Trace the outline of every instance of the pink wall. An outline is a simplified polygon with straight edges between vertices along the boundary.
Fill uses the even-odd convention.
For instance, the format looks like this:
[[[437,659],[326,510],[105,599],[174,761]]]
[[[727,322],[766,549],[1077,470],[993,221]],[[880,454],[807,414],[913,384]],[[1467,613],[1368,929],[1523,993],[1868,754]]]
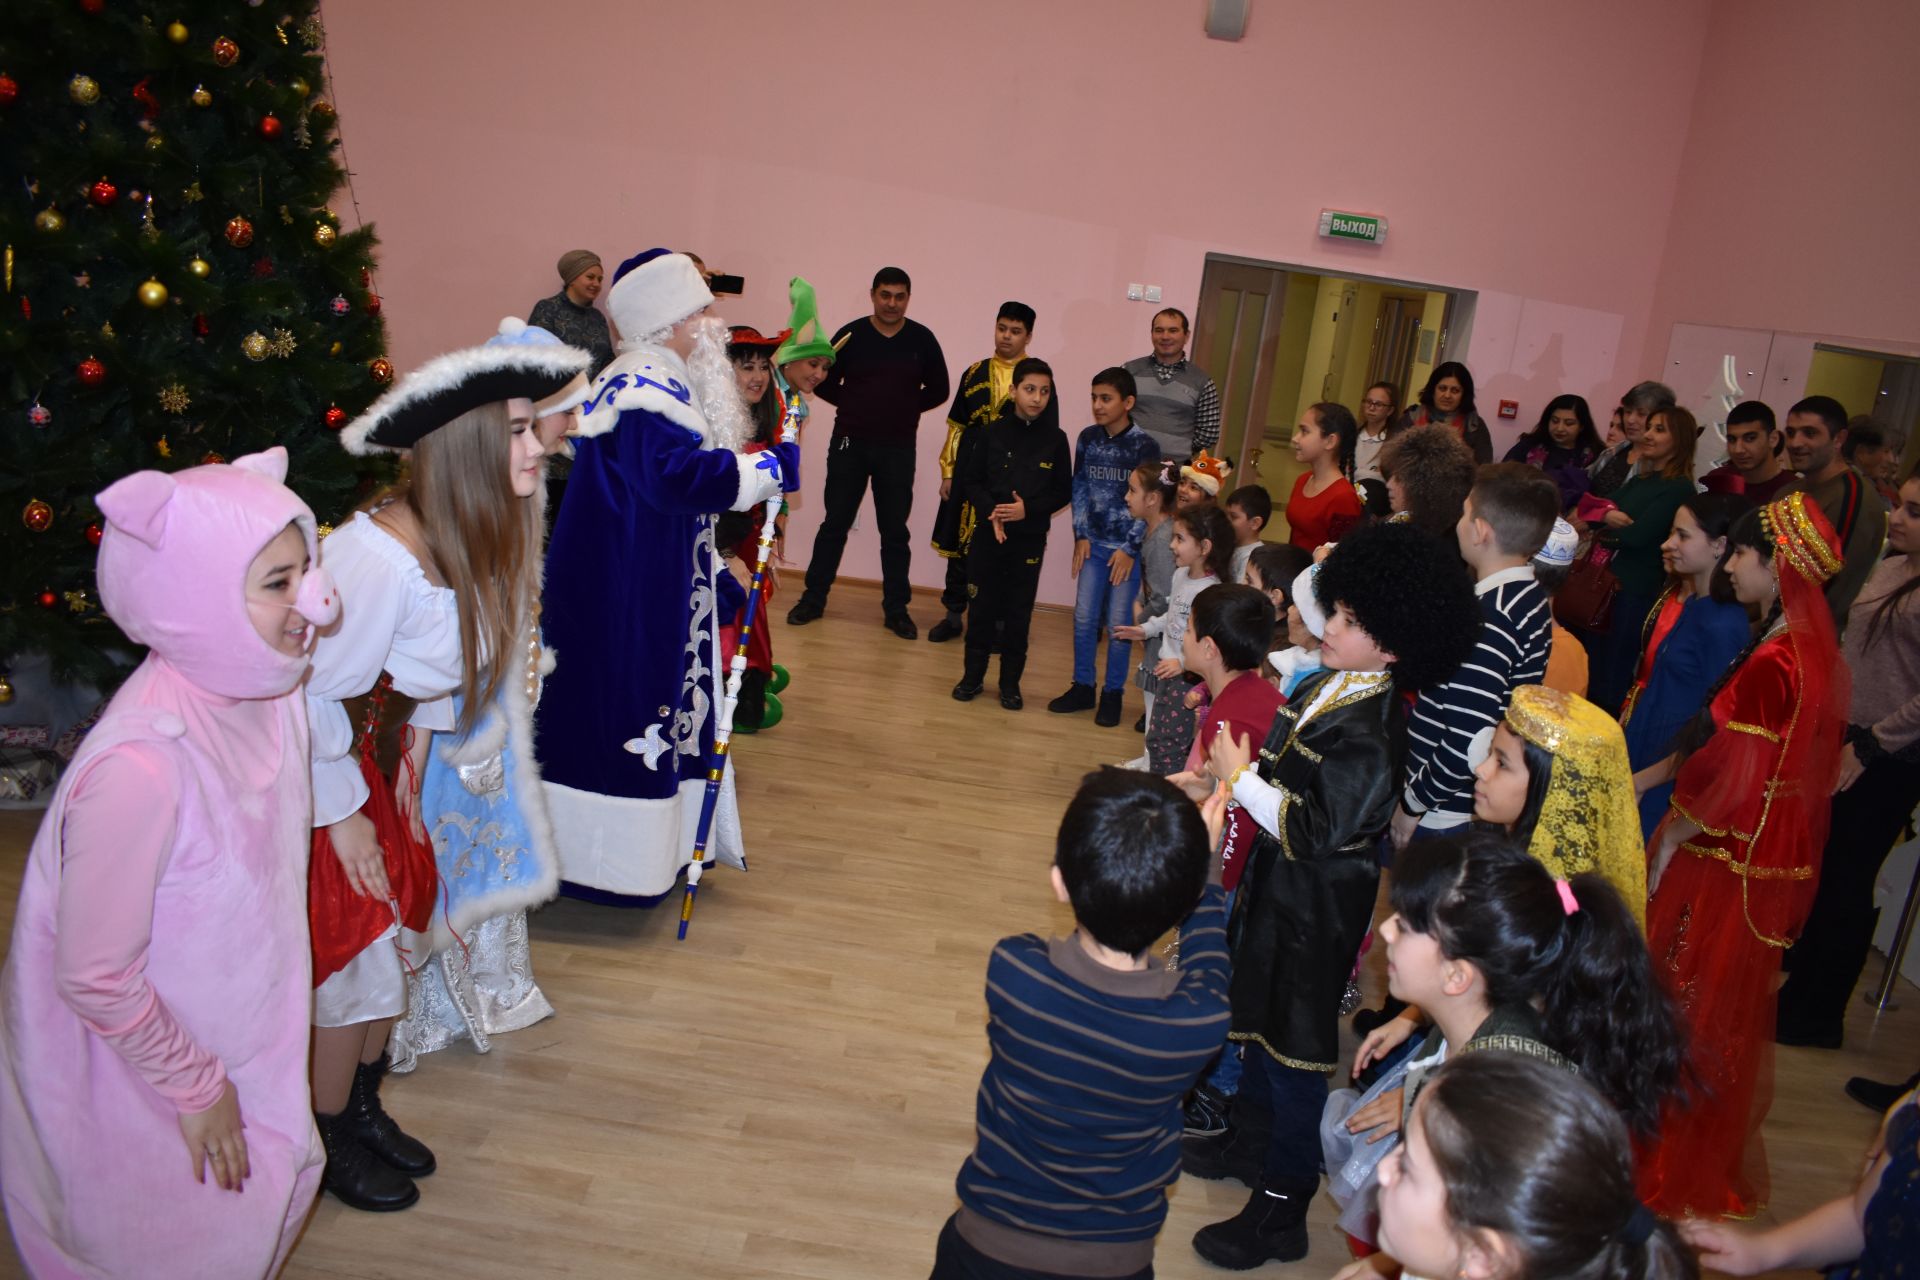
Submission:
[[[1920,183],[1912,152],[1920,127],[1920,83],[1911,66],[1920,42],[1920,7],[1907,0],[1850,0],[1842,4],[1808,5],[1797,0],[1718,0],[1713,9],[1659,282],[1643,349],[1646,368],[1664,364],[1673,323],[1683,322],[1845,337],[1906,347],[1920,341],[1920,242],[1912,233]]]
[[[798,272],[815,281],[830,326],[864,313],[871,271],[894,262],[915,276],[914,317],[932,326],[956,367],[987,352],[997,303],[1018,296],[1039,311],[1034,350],[1056,364],[1071,432],[1085,422],[1084,386],[1097,368],[1145,352],[1150,306],[1124,301],[1128,281],[1161,284],[1168,302],[1191,310],[1208,250],[1455,286],[1481,294],[1468,356],[1486,401],[1519,398],[1527,415],[1562,388],[1606,396],[1640,375],[1650,313],[1709,14],[1704,0],[1623,0],[1603,6],[1484,0],[1473,6],[1396,6],[1388,25],[1336,5],[1260,0],[1243,43],[1205,40],[1199,0],[975,1],[965,6],[759,0],[673,5],[556,0],[537,6],[482,0],[460,6],[328,0],[329,50],[359,205],[384,238],[380,284],[400,366],[479,337],[556,287],[551,265],[563,249],[590,245],[610,261],[656,243],[697,249],[712,267],[747,275],[750,293],[723,306],[726,318],[771,328],[784,318],[784,279]],[[924,545],[935,507],[940,414],[922,420],[913,578],[937,584],[942,564]],[[1391,239],[1379,248],[1330,244],[1313,233],[1323,205],[1387,213]],[[827,434],[823,415],[807,443],[806,490],[789,543],[804,560],[817,516]],[[865,512],[841,572],[877,578],[877,545]],[[1042,600],[1070,601],[1064,529],[1042,584]]]

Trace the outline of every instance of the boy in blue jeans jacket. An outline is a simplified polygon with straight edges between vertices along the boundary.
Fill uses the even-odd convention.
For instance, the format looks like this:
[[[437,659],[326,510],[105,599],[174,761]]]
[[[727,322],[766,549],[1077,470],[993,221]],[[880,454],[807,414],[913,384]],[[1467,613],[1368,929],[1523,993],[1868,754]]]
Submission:
[[[986,985],[990,1060],[980,1082],[976,1108],[977,1142],[955,1180],[960,1206],[941,1231],[930,1280],[976,1280],[980,1277],[1151,1277],[1156,1237],[1168,1212],[1166,1189],[1180,1175],[1181,1097],[1224,1041],[1228,1027],[1229,973],[1219,843],[1226,800],[1219,788],[1199,807],[1165,778],[1107,768],[1086,778],[1062,818],[1051,875],[1056,896],[1072,905],[1077,928],[1067,937],[1012,936],[999,941],[989,958]],[[1151,954],[1154,942],[1176,924],[1181,927],[1179,968],[1170,970]]]
[[[1097,698],[1096,724],[1117,726],[1129,667],[1130,641],[1113,639],[1113,628],[1133,623],[1132,609],[1140,582],[1137,566],[1145,525],[1126,509],[1127,481],[1136,467],[1161,456],[1158,443],[1132,420],[1137,388],[1131,373],[1112,366],[1094,376],[1091,391],[1093,424],[1083,430],[1076,444],[1072,488],[1072,514],[1075,542],[1071,571],[1078,583],[1074,624],[1075,668],[1070,688],[1047,705],[1050,712],[1069,713],[1095,708],[1096,652],[1102,628],[1107,632],[1107,668],[1103,687]]]

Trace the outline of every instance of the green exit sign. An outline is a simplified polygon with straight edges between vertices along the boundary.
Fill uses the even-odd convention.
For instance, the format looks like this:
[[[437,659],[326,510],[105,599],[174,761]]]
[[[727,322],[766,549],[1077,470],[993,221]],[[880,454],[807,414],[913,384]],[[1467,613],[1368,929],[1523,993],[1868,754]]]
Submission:
[[[1353,240],[1376,244],[1384,241],[1387,234],[1387,219],[1381,216],[1336,210],[1321,210],[1318,229],[1320,237]]]

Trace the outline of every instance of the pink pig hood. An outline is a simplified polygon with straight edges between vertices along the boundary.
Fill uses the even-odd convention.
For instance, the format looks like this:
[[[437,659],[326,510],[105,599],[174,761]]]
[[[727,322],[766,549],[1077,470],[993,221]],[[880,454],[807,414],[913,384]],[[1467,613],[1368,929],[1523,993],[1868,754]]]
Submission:
[[[299,527],[312,562],[294,606],[303,618],[320,627],[337,617],[340,597],[320,565],[316,521],[309,507],[285,485],[287,452],[276,447],[226,464],[201,466],[172,474],[145,470],[120,479],[96,497],[107,522],[97,561],[97,580],[104,609],[131,639],[146,645],[199,689],[229,698],[258,699],[284,695],[296,686],[309,661],[306,654],[280,654],[258,635],[249,619],[245,597],[247,572],[255,556],[291,522]]]

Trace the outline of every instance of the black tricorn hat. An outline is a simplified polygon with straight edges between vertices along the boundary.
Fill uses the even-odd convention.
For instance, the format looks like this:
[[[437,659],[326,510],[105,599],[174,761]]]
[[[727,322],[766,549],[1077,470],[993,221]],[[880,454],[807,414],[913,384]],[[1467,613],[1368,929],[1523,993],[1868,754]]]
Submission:
[[[434,357],[406,375],[341,432],[342,443],[352,454],[365,455],[382,450],[408,450],[427,434],[482,405],[518,398],[541,401],[557,393],[592,365],[589,352],[563,345],[495,342]]]

